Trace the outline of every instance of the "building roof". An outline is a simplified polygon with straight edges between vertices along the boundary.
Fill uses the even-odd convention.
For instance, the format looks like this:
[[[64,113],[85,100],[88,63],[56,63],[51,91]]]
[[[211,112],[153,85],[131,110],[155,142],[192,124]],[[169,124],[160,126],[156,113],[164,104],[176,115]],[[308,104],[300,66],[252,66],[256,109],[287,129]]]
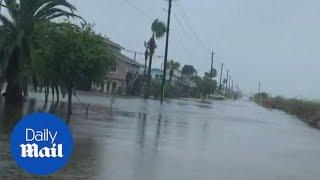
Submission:
[[[112,41],[109,38],[105,38],[107,44],[111,46],[111,48],[115,49],[117,51],[113,54],[117,57],[121,60],[122,60],[131,65],[133,65],[140,66],[141,64],[136,61],[135,61],[132,59],[121,53],[121,50],[124,49],[122,46]]]
[[[131,65],[140,66],[141,64],[136,61],[135,61],[132,59],[128,57],[127,56],[120,53],[116,53],[116,56],[120,59]]]
[[[105,38],[106,43],[112,47],[110,48],[113,48],[122,51],[120,50],[124,48],[120,45],[112,41],[108,38]]]
[[[151,71],[155,71],[162,72],[162,70],[158,68],[152,68]]]

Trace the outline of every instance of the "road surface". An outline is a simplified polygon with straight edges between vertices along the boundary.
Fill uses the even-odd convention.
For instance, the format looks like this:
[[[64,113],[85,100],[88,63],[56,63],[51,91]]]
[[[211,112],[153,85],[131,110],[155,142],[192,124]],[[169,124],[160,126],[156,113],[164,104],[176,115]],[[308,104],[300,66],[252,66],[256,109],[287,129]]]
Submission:
[[[84,118],[85,108],[76,108],[71,122],[71,126],[75,140],[75,149],[73,157],[67,167],[49,178],[54,179],[95,179],[118,180],[303,180],[320,180],[320,131],[310,127],[294,117],[278,111],[265,109],[248,100],[217,102],[210,104],[204,104],[194,100],[170,100],[161,106],[158,101],[133,98],[115,98],[113,108],[107,108],[110,104],[110,99],[102,97],[82,96],[82,101],[98,104],[102,106],[91,107],[89,112],[88,119]],[[27,179],[36,178],[18,169],[9,154],[5,137],[0,144],[0,178]]]

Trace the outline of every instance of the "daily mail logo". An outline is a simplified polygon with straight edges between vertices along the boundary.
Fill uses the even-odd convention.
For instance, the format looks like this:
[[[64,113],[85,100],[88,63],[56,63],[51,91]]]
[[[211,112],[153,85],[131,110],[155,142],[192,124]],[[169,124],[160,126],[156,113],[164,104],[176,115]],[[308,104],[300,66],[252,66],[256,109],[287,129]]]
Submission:
[[[38,145],[38,144],[35,143],[31,144],[30,143],[26,144],[22,144],[20,145],[21,149],[21,157],[25,158],[27,157],[31,158],[35,157],[36,158],[54,158],[58,157],[59,158],[63,158],[63,144],[58,144],[54,143],[58,133],[56,130],[53,134],[49,129],[45,129],[42,131],[38,131],[31,129],[27,128],[25,132],[26,142],[34,142],[32,141],[41,142],[51,142],[51,147],[44,147],[40,149]]]
[[[10,142],[10,149],[13,156],[19,167],[32,174],[39,175],[49,175],[63,168],[67,163],[71,156],[73,148],[73,141],[70,129],[64,122],[63,120],[54,115],[46,113],[33,113],[19,121],[11,135]]]

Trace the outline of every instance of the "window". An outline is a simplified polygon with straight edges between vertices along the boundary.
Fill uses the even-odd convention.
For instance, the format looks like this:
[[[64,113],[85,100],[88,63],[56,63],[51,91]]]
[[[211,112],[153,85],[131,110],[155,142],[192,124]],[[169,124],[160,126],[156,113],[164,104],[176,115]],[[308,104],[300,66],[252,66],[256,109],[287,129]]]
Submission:
[[[111,73],[117,73],[118,71],[118,70],[117,66],[113,66],[112,68],[111,66]]]

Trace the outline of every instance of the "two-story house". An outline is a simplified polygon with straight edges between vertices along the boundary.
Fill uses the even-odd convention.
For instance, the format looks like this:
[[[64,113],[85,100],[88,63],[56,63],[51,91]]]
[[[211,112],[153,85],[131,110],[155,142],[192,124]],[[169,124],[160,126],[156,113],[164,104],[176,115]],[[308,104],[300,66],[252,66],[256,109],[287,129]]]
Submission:
[[[121,51],[123,48],[118,44],[113,42],[108,39],[106,41],[108,45],[112,48],[116,62],[116,67],[107,75],[105,79],[105,84],[104,82],[103,87],[98,88],[101,89],[106,93],[109,94],[119,94],[123,95],[126,93],[127,85],[128,87],[133,80],[134,82],[134,78],[139,75],[139,70],[140,64],[132,59],[122,54]]]

